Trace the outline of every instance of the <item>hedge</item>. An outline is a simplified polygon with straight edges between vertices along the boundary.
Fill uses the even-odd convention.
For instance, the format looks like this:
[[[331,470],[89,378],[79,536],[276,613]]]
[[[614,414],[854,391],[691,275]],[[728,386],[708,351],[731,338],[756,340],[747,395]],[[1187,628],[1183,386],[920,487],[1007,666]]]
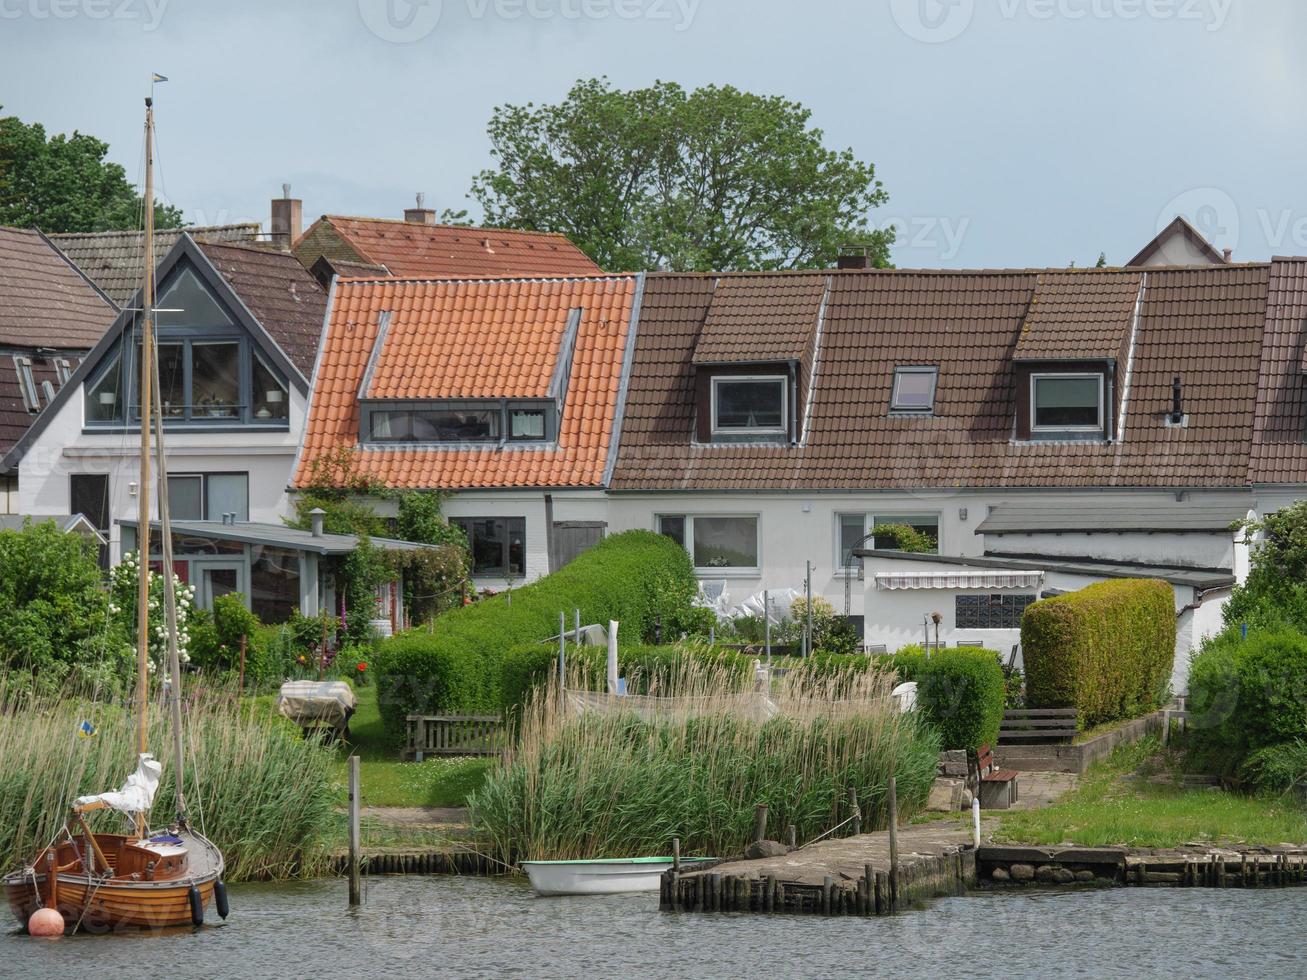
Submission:
[[[928,722],[940,732],[943,749],[972,749],[995,743],[1005,707],[1005,686],[999,652],[975,647],[943,648],[928,653],[921,646],[907,646],[892,655],[870,656],[816,655],[805,660],[800,668],[824,676],[843,671],[858,671],[878,668],[893,670],[903,682],[917,682],[917,708]]]
[[[1245,641],[1234,629],[1207,641],[1192,660],[1189,676],[1189,720],[1187,727],[1193,746],[1206,765],[1224,775],[1233,775],[1265,751],[1300,740],[1307,731],[1307,636],[1292,629],[1250,633]]]
[[[1033,708],[1077,708],[1081,727],[1140,715],[1157,707],[1163,699],[1173,663],[1176,638],[1174,596],[1171,587],[1161,580],[1115,579],[1096,583],[1072,593],[1036,602],[1027,608],[1022,620],[1021,639],[1026,678],[1027,703]]]
[[[397,741],[403,733],[406,715],[413,713],[496,713],[502,708],[502,662],[507,651],[557,635],[560,610],[566,613],[569,628],[576,608],[584,624],[620,621],[619,637],[625,644],[638,644],[652,637],[656,619],[661,616],[663,634],[673,636],[697,628],[705,611],[693,605],[699,588],[687,551],[669,538],[649,531],[631,531],[609,537],[555,573],[526,586],[443,613],[428,628],[402,633],[382,643],[374,659],[382,718],[389,738]]]

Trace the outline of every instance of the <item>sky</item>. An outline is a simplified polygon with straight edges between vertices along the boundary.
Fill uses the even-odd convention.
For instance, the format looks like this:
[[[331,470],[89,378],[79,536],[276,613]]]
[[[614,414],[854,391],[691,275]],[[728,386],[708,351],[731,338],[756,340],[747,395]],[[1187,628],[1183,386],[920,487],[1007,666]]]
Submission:
[[[1294,0],[617,0],[0,0],[0,104],[5,112],[59,133],[77,129],[103,138],[133,180],[141,175],[142,103],[152,70],[170,77],[156,92],[161,190],[194,224],[266,219],[284,181],[304,203],[305,224],[324,212],[399,218],[421,190],[429,207],[480,209],[467,197],[473,175],[491,163],[486,126],[495,105],[558,102],[578,78],[605,76],[624,89],[669,79],[688,87],[720,83],[801,102],[827,142],[872,163],[890,198],[870,219],[899,231],[892,259],[900,267],[1034,267],[1126,262],[1175,214],[1185,214],[1219,247],[1246,261],[1307,252],[1307,117],[1306,4]]]

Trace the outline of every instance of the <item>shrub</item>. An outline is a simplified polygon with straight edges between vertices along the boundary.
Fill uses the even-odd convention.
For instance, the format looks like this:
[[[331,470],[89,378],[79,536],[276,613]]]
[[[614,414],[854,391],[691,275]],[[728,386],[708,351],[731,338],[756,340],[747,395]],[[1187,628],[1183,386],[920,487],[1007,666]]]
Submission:
[[[1027,608],[1022,621],[1021,636],[1026,674],[1027,702],[1034,708],[1077,708],[1082,727],[1138,715],[1157,707],[1164,696],[1174,657],[1176,634],[1173,589],[1160,580],[1118,579],[1096,583],[1076,592],[1036,602]]]
[[[628,645],[650,640],[658,620],[664,635],[674,637],[696,626],[703,612],[694,605],[699,589],[687,552],[669,538],[646,531],[632,531],[609,537],[558,571],[534,583],[439,615],[429,630],[410,631],[383,642],[374,659],[382,714],[389,737],[399,739],[406,714],[436,711],[478,713],[499,711],[503,702],[500,686],[502,660],[509,650],[557,635],[560,612],[580,611],[584,623],[620,621],[619,637]]]
[[[1291,793],[1301,798],[1307,790],[1307,743],[1301,739],[1265,747],[1255,752],[1246,760],[1241,768],[1241,780],[1259,792],[1281,794]]]

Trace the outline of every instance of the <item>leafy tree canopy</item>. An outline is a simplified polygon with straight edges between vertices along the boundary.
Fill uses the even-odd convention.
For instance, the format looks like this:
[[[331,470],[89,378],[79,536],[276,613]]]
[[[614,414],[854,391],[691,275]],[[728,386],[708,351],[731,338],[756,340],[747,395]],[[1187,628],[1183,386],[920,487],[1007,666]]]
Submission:
[[[709,86],[689,91],[670,81],[628,91],[615,90],[605,78],[577,82],[563,102],[551,105],[502,105],[495,110],[488,129],[497,166],[475,177],[472,192],[492,225],[563,232],[604,269],[728,270],[829,267],[844,244],[865,245],[874,265],[887,267],[894,231],[870,228],[869,213],[889,199],[870,164],[859,161],[850,150],[826,149],[821,130],[809,126],[810,110],[779,97],[754,95],[729,86]]]
[[[136,193],[121,166],[105,159],[109,146],[98,138],[77,132],[47,137],[44,127],[38,123],[26,124],[14,116],[0,117],[0,225],[38,228],[47,233],[129,230],[141,227],[142,197]],[[155,203],[155,225],[164,229],[183,225],[183,212],[174,206]]]

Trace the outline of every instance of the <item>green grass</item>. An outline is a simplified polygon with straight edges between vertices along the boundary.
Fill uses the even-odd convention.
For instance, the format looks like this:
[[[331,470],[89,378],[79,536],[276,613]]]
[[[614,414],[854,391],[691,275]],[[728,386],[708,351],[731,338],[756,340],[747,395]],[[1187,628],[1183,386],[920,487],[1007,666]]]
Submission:
[[[487,758],[455,758],[426,760],[420,763],[400,761],[396,750],[386,739],[377,700],[377,687],[356,687],[356,709],[350,723],[351,742],[339,748],[336,779],[341,797],[347,792],[346,758],[352,750],[360,756],[363,806],[400,807],[462,807],[468,796],[481,786],[496,760]]]
[[[1268,845],[1283,843],[1307,843],[1307,812],[1287,800],[1240,794],[1217,789],[1189,789],[1159,781],[1174,773],[1177,759],[1166,754],[1155,737],[1118,748],[1109,758],[1091,768],[1079,786],[1051,807],[1005,815],[993,839],[1002,843],[1053,844],[1072,843],[1088,846],[1170,847],[1192,842]]]

